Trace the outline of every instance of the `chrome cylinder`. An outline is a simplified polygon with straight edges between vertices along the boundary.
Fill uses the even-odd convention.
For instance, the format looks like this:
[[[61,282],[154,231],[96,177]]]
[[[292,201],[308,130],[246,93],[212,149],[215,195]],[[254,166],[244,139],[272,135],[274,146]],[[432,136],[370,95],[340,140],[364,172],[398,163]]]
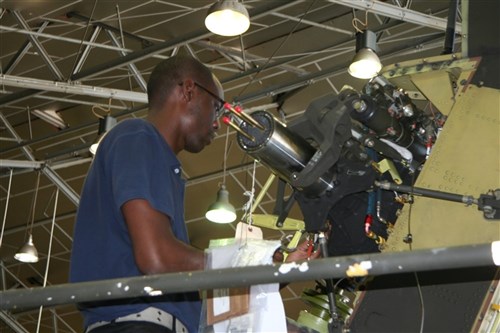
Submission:
[[[292,183],[291,178],[293,173],[298,173],[303,170],[317,150],[308,142],[303,138],[289,130],[286,126],[276,119],[269,113],[265,111],[257,111],[249,115],[265,128],[262,130],[243,121],[240,125],[240,129],[256,139],[253,141],[238,133],[237,136],[237,141],[239,145],[244,151],[267,167],[276,175],[288,183]],[[306,188],[300,190],[311,196],[316,196],[321,194],[331,188],[331,181],[321,178],[316,182]]]

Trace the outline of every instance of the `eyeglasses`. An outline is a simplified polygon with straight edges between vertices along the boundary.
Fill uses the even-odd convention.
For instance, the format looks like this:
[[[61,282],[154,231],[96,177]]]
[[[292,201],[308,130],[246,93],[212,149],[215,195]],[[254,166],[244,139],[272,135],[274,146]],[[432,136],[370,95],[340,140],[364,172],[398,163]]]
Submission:
[[[195,86],[196,86],[201,89],[207,93],[217,101],[221,104],[220,105],[216,107],[215,112],[216,119],[218,119],[223,115],[225,111],[224,106],[226,102],[218,96],[206,88],[199,84],[195,82],[194,81]]]

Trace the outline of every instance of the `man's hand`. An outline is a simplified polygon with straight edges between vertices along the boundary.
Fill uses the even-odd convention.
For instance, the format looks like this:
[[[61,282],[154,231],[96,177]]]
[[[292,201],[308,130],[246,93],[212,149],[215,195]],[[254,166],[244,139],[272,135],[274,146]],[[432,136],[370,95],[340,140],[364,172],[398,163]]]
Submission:
[[[320,256],[321,252],[318,247],[315,251],[314,246],[309,240],[305,240],[296,247],[295,251],[289,253],[285,260],[283,260],[284,256],[282,252],[277,250],[273,256],[274,262],[293,262],[307,260],[315,259]]]
[[[310,260],[315,259],[319,257],[321,253],[320,249],[318,247],[315,251],[314,246],[314,244],[308,240],[305,240],[297,246],[296,250],[288,254],[286,258],[285,262],[292,262],[297,261]]]

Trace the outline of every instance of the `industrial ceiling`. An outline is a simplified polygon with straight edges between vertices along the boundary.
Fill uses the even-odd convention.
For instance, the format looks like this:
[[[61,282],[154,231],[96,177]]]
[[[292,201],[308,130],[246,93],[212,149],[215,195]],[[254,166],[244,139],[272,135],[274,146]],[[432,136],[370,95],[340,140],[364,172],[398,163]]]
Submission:
[[[152,69],[158,61],[178,53],[190,54],[209,66],[222,82],[226,100],[242,105],[244,111],[267,110],[287,120],[302,114],[312,100],[326,94],[336,94],[345,84],[360,90],[367,80],[354,79],[346,71],[354,52],[356,31],[353,22],[361,22],[376,33],[381,61],[385,66],[405,60],[435,56],[443,52],[450,1],[394,0],[390,1],[286,0],[244,0],[251,17],[251,28],[240,37],[224,37],[213,35],[204,26],[206,11],[213,1],[160,1],[114,1],[2,0],[0,12],[0,203],[3,220],[3,237],[0,241],[0,257],[2,264],[2,288],[10,289],[67,283],[74,220],[81,188],[92,159],[88,149],[97,136],[99,116],[111,115],[121,120],[132,117],[144,117],[147,111],[145,85]],[[184,175],[187,180],[185,215],[193,246],[206,249],[211,239],[225,238],[234,236],[234,225],[217,225],[207,222],[204,216],[206,208],[213,202],[223,175],[224,147],[228,138],[225,182],[239,217],[253,187],[257,194],[271,172],[257,164],[237,147],[234,129],[222,126],[215,141],[200,154],[180,153]],[[68,305],[44,310],[41,322],[41,332],[81,332],[82,321],[75,307]],[[33,238],[41,260],[35,264],[24,264],[13,260],[13,254],[26,241],[32,220]],[[302,305],[298,294],[306,283],[284,289],[283,296],[288,315],[295,318]],[[35,331],[39,310],[15,313],[10,318],[30,332]],[[257,209],[257,213],[272,213],[275,201],[275,186],[272,186]],[[35,116],[35,110],[56,112],[64,122],[59,128]],[[454,44],[455,52],[461,52],[461,14],[459,6]],[[265,238],[281,238],[285,232],[265,229]],[[0,331],[9,332],[15,324],[0,324]],[[301,212],[295,207],[289,215],[300,219]],[[41,176],[38,191],[36,185],[39,172]]]

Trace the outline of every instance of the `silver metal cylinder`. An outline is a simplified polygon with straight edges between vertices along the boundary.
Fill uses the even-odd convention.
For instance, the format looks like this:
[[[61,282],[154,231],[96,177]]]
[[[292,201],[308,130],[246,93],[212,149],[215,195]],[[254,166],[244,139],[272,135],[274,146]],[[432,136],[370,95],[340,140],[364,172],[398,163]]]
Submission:
[[[292,174],[301,172],[317,151],[308,141],[291,131],[283,124],[269,113],[265,111],[257,111],[249,115],[265,128],[261,130],[245,122],[240,123],[241,129],[256,139],[253,141],[238,133],[237,138],[238,144],[244,151],[267,167],[279,177],[291,184]],[[319,195],[331,188],[331,179],[323,179],[322,176],[318,181],[304,189],[298,189],[309,195],[314,196]]]

